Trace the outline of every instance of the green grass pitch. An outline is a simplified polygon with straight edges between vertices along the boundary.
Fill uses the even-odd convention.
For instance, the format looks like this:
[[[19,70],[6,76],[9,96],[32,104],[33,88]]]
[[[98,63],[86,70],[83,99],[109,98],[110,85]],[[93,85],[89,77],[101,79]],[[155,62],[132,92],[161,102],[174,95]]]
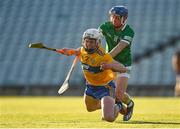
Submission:
[[[111,123],[107,122],[101,120],[101,114],[100,110],[93,112],[87,112],[84,105],[83,97],[64,97],[61,96],[57,97],[0,97],[0,128],[60,128],[180,128],[180,98],[171,98],[149,97],[151,98],[145,97],[134,97],[135,105],[134,114],[131,120],[127,122],[122,122],[122,117],[123,116],[119,115],[115,122]]]

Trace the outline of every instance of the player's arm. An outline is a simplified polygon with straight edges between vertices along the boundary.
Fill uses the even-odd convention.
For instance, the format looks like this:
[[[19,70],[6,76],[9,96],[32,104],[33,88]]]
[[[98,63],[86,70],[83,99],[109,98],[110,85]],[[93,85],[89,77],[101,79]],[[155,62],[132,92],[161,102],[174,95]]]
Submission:
[[[101,64],[101,69],[104,70],[110,69],[116,72],[118,72],[123,73],[128,71],[128,69],[122,64],[116,61],[112,58],[110,54],[106,53],[104,56],[104,59]]]
[[[116,72],[124,73],[128,71],[128,69],[122,64],[114,60],[113,61],[110,65],[111,65],[111,69]]]
[[[131,45],[131,43],[133,39],[134,35],[134,31],[130,28],[126,29],[128,30],[125,30],[124,34],[125,32],[125,34],[120,41],[109,53],[113,58],[125,48],[129,45]]]
[[[77,56],[80,55],[80,48],[74,49],[66,48],[62,48],[64,49],[58,49],[57,52],[68,56],[75,55]]]
[[[101,69],[106,70],[106,69],[110,69],[114,71],[114,72],[118,72],[123,73],[127,72],[128,70],[124,65],[114,60],[110,63],[102,63],[101,65]]]
[[[109,53],[113,58],[125,48],[130,44],[125,41],[120,41]]]
[[[122,40],[116,45],[117,46],[113,48],[109,53],[113,58],[119,53],[126,47],[129,45],[129,42],[125,41],[127,40]],[[105,25],[106,24],[103,24],[98,28],[102,34],[103,35],[105,35],[104,29]]]

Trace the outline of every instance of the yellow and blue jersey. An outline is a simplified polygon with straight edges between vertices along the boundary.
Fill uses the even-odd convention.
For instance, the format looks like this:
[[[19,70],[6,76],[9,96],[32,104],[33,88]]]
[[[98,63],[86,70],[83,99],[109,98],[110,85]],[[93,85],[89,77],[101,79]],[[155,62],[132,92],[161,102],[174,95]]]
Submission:
[[[81,47],[80,52],[80,58],[82,65],[83,72],[86,80],[88,83],[94,86],[103,86],[107,84],[111,81],[115,79],[115,73],[111,70],[110,69],[106,70],[102,70],[101,71],[100,66],[103,62],[106,63],[110,63],[114,60],[113,59],[108,53],[105,53],[104,49],[101,47],[99,47],[98,51],[92,54],[88,54],[83,47]]]

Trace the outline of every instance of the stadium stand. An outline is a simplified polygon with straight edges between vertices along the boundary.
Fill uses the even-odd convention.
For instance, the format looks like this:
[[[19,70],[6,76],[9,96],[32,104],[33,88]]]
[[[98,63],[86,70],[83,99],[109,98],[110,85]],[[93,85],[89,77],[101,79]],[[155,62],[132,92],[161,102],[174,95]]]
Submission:
[[[180,0],[135,0],[137,1],[129,0],[124,1],[120,0],[115,1],[105,0],[44,0],[1,0],[0,3],[0,78],[0,87],[13,86],[17,86],[19,85],[28,87],[34,85],[52,85],[57,86],[63,82],[70,67],[74,57],[70,57],[68,58],[62,55],[44,50],[29,49],[27,45],[31,42],[43,41],[48,46],[59,48],[65,47],[76,48],[80,46],[82,33],[85,29],[94,27],[97,28],[100,24],[108,19],[108,10],[114,5],[122,4],[127,6],[129,10],[129,17],[128,22],[135,30],[135,38],[133,42],[133,48],[132,48],[134,59],[140,55],[143,57],[139,60],[134,62],[131,79],[130,80],[130,85],[141,85],[146,86],[151,85],[155,86],[160,85],[167,86],[171,86],[175,85],[175,76],[171,66],[171,59],[174,52],[180,42],[177,41],[174,45],[164,48],[163,51],[150,51],[151,56],[143,56],[146,51],[156,49],[158,46],[168,42],[173,37],[180,36]],[[82,74],[80,65],[78,65],[71,79],[71,84],[82,84]]]

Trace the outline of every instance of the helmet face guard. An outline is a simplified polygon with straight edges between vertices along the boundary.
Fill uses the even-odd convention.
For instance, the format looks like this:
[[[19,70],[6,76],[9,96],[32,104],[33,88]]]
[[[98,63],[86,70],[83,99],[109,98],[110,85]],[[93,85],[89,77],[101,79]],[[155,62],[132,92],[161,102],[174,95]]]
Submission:
[[[88,54],[92,54],[92,53],[96,52],[96,51],[98,48],[98,43],[96,39],[88,38],[88,37],[84,39],[82,43],[83,47]]]
[[[101,32],[99,30],[95,29],[90,29],[86,30],[83,34],[82,41],[82,45],[86,52],[90,54],[91,54],[97,51],[99,45],[98,45],[100,42],[101,36]]]

